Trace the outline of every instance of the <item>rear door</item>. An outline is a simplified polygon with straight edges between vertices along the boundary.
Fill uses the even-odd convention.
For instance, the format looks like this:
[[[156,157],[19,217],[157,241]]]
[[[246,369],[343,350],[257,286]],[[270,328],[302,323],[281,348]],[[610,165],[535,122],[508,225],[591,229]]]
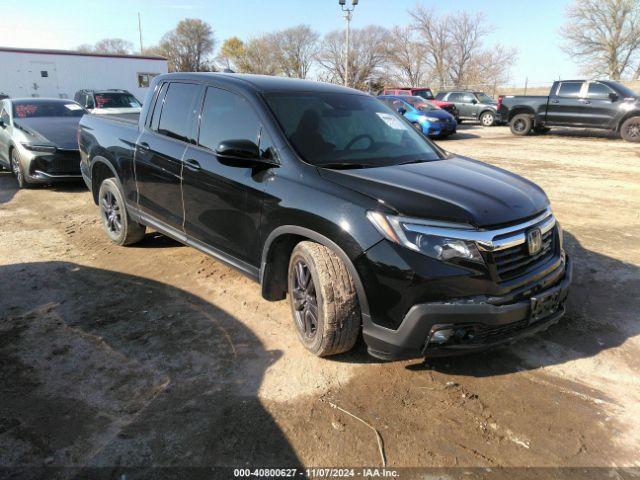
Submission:
[[[184,219],[181,187],[183,158],[188,146],[196,142],[196,120],[199,114],[203,87],[198,84],[182,82],[173,82],[163,84],[157,97],[149,123],[144,128],[136,144],[135,167],[138,195],[138,204],[141,212],[161,222],[167,226],[182,232]]]
[[[472,118],[476,118],[475,109],[476,111],[477,107],[472,101],[476,98],[471,93],[463,92],[454,92],[449,95],[446,101],[454,103],[459,112],[460,117],[469,119]]]
[[[211,86],[207,88],[202,111],[198,145],[189,147],[186,153],[183,180],[183,188],[185,207],[185,231],[193,239],[206,246],[257,267],[259,263],[259,239],[261,207],[265,182],[269,177],[268,171],[230,165],[216,155],[215,150],[222,141],[236,139],[249,140],[258,145],[263,155],[275,155],[272,142],[257,111],[242,95],[226,90]]]
[[[568,81],[564,82],[559,82],[555,90],[551,92],[549,99],[547,108],[546,123],[553,125],[582,126],[588,126],[587,118],[587,105],[582,97],[583,88],[586,82],[576,81]]]

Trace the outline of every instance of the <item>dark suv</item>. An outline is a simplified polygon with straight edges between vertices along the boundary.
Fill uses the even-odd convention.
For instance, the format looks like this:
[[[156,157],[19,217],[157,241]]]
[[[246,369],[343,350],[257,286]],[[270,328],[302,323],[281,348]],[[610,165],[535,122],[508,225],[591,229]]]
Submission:
[[[361,332],[371,354],[379,358],[452,354],[482,349],[547,328],[563,315],[572,267],[562,247],[562,233],[543,191],[530,181],[496,167],[445,152],[412,127],[402,116],[370,95],[336,85],[257,75],[176,73],[155,77],[137,124],[120,116],[84,115],[80,125],[81,169],[99,210],[105,232],[116,244],[129,245],[142,239],[148,226],[229,264],[260,283],[263,297],[269,300],[289,299],[295,328],[303,344],[316,355],[326,356],[351,350]]]
[[[459,113],[460,120],[466,120],[479,121],[484,126],[492,126],[496,124],[497,102],[491,97],[485,93],[476,91],[458,90],[440,91],[436,96],[437,99],[453,103],[456,107]]]

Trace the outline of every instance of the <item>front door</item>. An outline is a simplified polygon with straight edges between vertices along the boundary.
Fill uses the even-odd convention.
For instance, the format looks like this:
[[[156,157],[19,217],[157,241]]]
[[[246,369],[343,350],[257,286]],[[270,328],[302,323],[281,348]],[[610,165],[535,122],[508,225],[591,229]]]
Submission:
[[[586,120],[590,126],[597,128],[608,128],[612,127],[613,122],[619,112],[617,101],[620,100],[610,96],[616,92],[607,86],[599,82],[589,82],[586,91],[586,95],[583,100],[586,106]]]
[[[0,162],[6,166],[10,166],[10,161],[8,153],[11,134],[10,116],[8,110],[8,102],[0,102],[0,118],[4,125],[0,128]]]
[[[138,191],[138,206],[142,213],[146,214],[168,226],[182,232],[184,219],[181,186],[182,178],[183,158],[189,144],[195,143],[196,129],[196,120],[198,115],[202,89],[201,85],[186,83],[175,82],[163,85],[156,102],[150,124],[145,127],[136,144],[135,161],[135,173]]]
[[[257,267],[260,259],[259,243],[261,210],[264,186],[270,175],[268,171],[230,165],[216,155],[215,150],[222,141],[236,139],[249,140],[259,145],[260,149],[266,155],[272,154],[271,142],[256,111],[242,96],[223,89],[208,86],[202,112],[198,146],[190,146],[185,155],[183,186],[185,206],[185,230],[188,236],[207,247],[215,249]]]

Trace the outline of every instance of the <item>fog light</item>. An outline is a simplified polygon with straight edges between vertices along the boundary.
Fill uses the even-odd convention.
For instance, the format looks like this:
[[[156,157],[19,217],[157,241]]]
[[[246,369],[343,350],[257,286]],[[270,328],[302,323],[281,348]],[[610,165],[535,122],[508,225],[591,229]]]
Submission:
[[[454,333],[454,330],[450,329],[445,329],[441,330],[434,331],[429,339],[429,343],[443,344],[449,341]]]

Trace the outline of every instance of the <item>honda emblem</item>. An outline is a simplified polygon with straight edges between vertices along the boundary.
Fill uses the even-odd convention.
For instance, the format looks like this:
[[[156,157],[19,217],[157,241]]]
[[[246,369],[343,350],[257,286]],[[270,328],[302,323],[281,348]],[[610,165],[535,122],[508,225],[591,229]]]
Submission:
[[[530,255],[535,255],[541,250],[542,246],[542,236],[541,232],[539,228],[534,228],[527,233],[527,241],[528,251]]]

